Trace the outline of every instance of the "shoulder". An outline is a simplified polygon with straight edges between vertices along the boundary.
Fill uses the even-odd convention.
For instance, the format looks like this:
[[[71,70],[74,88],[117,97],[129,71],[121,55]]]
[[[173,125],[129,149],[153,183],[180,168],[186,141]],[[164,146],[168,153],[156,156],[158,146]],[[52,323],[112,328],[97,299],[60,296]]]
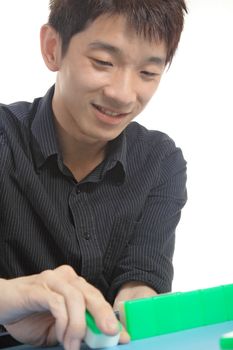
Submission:
[[[128,170],[131,169],[133,173],[137,172],[143,174],[143,181],[151,182],[150,180],[157,186],[168,182],[180,184],[175,189],[180,189],[182,195],[185,199],[186,169],[186,161],[183,155],[182,149],[177,146],[173,139],[166,134],[162,132],[154,130],[149,130],[134,121],[126,129],[127,159]]]
[[[15,120],[13,121],[17,122],[19,122],[25,119],[26,119],[30,112],[30,108],[32,104],[32,103],[21,101],[23,102],[16,102],[8,105],[0,103],[0,125],[2,126],[7,125],[7,121]]]
[[[0,104],[0,134],[5,135],[5,139],[9,139],[19,136],[23,133],[25,133],[27,129],[29,129],[34,113],[32,112],[37,104],[35,99],[33,103],[21,101],[6,105],[7,104]]]
[[[18,102],[8,105],[0,104],[0,153],[1,167],[7,162],[14,158],[17,153],[21,150],[28,150],[30,146],[30,134],[31,118],[32,114],[31,112],[33,104],[28,102]]]
[[[135,152],[141,156],[149,157],[147,156],[152,155],[156,157],[162,158],[169,154],[170,154],[176,151],[182,151],[176,145],[173,139],[166,134],[160,131],[154,130],[149,130],[143,126],[136,122],[131,122],[126,129],[127,147],[129,151],[133,153]]]

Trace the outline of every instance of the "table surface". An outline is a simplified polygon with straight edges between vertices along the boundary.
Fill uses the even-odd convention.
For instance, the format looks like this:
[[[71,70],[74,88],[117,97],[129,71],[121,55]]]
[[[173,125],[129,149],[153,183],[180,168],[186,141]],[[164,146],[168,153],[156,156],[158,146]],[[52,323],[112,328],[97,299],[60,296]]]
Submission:
[[[155,349],[164,350],[219,350],[219,340],[222,335],[227,332],[233,331],[233,321],[223,323],[204,327],[195,328],[195,329],[154,337],[142,340],[133,341],[126,345],[117,346],[110,348],[113,350],[157,350]],[[22,346],[12,347],[7,349],[12,350],[45,350],[45,348],[37,348],[29,346]],[[53,350],[60,350],[63,348],[60,346],[56,346],[58,347],[46,348]],[[83,343],[80,350],[88,350],[89,348]]]

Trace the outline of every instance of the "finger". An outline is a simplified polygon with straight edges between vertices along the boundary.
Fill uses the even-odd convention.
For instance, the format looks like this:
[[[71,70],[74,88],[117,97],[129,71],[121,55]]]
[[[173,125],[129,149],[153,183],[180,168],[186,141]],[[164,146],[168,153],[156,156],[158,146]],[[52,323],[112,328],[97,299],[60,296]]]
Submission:
[[[9,293],[9,302],[1,306],[1,313],[5,314],[5,316],[2,320],[2,323],[8,324],[16,322],[33,313],[47,311],[52,309],[56,306],[59,310],[59,314],[61,315],[61,319],[67,319],[65,305],[62,296],[53,292],[47,288],[43,285],[37,285],[29,283],[22,283],[19,279],[15,279],[13,284],[13,280],[9,280],[9,285],[7,289]]]
[[[57,345],[58,341],[56,327],[57,326],[53,323],[51,327],[48,330],[46,340],[46,344],[43,344],[43,348],[44,346],[48,347],[52,347],[56,345]]]
[[[15,323],[10,324],[6,325],[7,329],[14,338],[22,343],[25,343],[37,346],[44,346],[53,345],[57,344],[57,339],[54,335],[53,329],[54,325],[54,319],[51,314],[52,313],[46,312],[41,313],[35,313],[30,315]]]
[[[85,321],[84,317],[85,307],[81,310],[80,306],[84,304],[83,298],[80,292],[75,290],[73,287],[68,285],[64,287],[56,286],[56,284],[62,284],[60,279],[53,278],[51,282],[58,292],[59,288],[61,293],[54,292],[44,285],[29,286],[26,292],[27,296],[26,307],[27,305],[27,311],[33,312],[50,311],[53,317],[53,321],[50,327],[46,330],[46,334],[40,334],[38,342],[37,340],[36,341],[35,330],[32,337],[34,340],[34,345],[43,345],[50,346],[55,345],[58,341],[63,344],[66,350],[79,349],[81,340],[84,336],[85,332]],[[38,319],[39,315],[34,314]],[[43,343],[38,343],[41,339]],[[40,316],[44,317],[44,313]]]
[[[84,338],[86,329],[85,316],[85,301],[82,293],[79,288],[78,289],[74,282],[79,278],[74,272],[72,268],[67,267],[59,268],[53,271],[49,271],[43,272],[41,277],[45,282],[48,288],[63,296],[67,314],[68,318],[67,324],[67,328],[62,340],[65,347],[69,348],[71,343],[72,343],[73,348],[75,343],[77,343],[76,348],[78,348],[81,340]],[[59,322],[59,314],[53,312],[55,318]],[[63,283],[65,279],[66,283]]]
[[[124,325],[121,324],[122,330],[121,328],[119,343],[124,344],[131,342],[130,341],[130,336],[126,330],[124,326]]]
[[[25,305],[28,310],[29,311],[33,312],[50,311],[55,320],[55,324],[56,338],[59,342],[63,342],[64,337],[68,323],[69,318],[67,310],[65,298],[61,295],[43,286],[39,286],[30,286],[26,292],[27,298]]]
[[[49,295],[44,296],[47,298],[47,305],[48,309],[51,313],[53,316],[55,320],[55,325],[54,329],[56,336],[57,340],[61,343],[63,343],[69,320],[69,316],[67,310],[65,299],[62,295],[59,294],[52,291],[48,291]]]
[[[91,314],[94,318],[98,328],[104,333],[111,335],[116,335],[119,331],[119,323],[115,315],[111,306],[104,298],[100,291],[88,283],[83,278],[79,278],[75,283],[82,292],[85,299],[86,307]]]
[[[65,335],[63,344],[64,344],[65,349],[79,349],[81,341],[84,337],[86,332],[85,309],[85,302],[82,293],[78,290],[71,286],[69,290],[69,294],[66,297],[66,304],[67,310],[69,317],[69,319]]]

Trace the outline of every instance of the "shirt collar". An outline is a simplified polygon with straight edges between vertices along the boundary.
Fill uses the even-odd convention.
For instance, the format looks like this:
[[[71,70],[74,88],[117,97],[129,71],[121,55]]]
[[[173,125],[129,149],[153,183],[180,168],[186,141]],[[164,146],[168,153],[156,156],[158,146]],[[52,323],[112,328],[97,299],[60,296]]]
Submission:
[[[35,106],[36,112],[31,127],[33,137],[32,146],[36,164],[39,169],[44,164],[47,159],[54,155],[57,155],[58,159],[61,160],[61,153],[59,149],[53,122],[54,117],[52,109],[52,99],[54,92],[54,86],[51,87],[43,98],[35,100],[36,108]],[[107,154],[101,175],[102,179],[107,172],[111,172],[111,177],[119,183],[123,182],[125,178],[126,168],[126,152],[127,146],[126,133],[124,130],[117,138],[109,142],[107,150]]]
[[[127,161],[126,156],[127,152],[127,146],[126,133],[124,130],[117,138],[109,142],[108,146],[105,166],[103,169],[102,177],[103,176],[108,172],[111,171],[111,174],[116,181],[120,183],[124,182],[127,168]]]
[[[31,127],[33,138],[32,144],[35,158],[36,165],[40,168],[49,157],[53,155],[59,155],[59,149],[54,128],[53,118],[52,103],[52,99],[54,92],[54,87],[50,88],[44,97],[40,99],[35,100],[34,103],[37,104],[36,112]]]

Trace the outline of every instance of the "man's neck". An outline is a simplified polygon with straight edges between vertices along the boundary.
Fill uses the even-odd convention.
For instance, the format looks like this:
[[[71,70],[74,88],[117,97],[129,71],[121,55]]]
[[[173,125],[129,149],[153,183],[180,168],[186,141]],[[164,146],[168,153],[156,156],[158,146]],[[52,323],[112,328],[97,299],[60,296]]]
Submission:
[[[101,142],[93,140],[87,140],[81,137],[79,138],[75,138],[70,135],[62,128],[55,122],[56,126],[56,132],[59,144],[60,149],[62,154],[64,164],[68,167],[77,181],[80,181],[84,178],[96,168],[105,158],[106,154],[107,142]]]

